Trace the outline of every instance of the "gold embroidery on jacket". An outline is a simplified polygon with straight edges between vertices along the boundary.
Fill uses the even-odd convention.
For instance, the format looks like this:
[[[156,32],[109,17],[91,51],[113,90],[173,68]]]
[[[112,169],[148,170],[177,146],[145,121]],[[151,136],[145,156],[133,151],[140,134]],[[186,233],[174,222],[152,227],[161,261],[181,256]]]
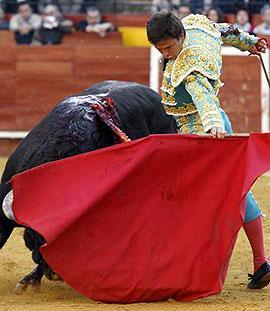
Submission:
[[[176,87],[191,73],[195,71],[199,72],[208,78],[214,80],[218,79],[220,75],[220,70],[217,61],[213,55],[208,51],[206,49],[199,46],[189,46],[181,51],[174,63],[172,70],[171,77],[171,82],[174,87]]]
[[[191,29],[198,29],[202,30],[207,33],[216,38],[219,38],[221,35],[214,25],[215,24],[206,17],[205,16],[196,14],[197,15],[191,14],[181,20],[186,30]]]
[[[162,103],[165,105],[171,105],[175,106],[177,104],[174,97],[169,94],[166,94],[163,90],[162,95]]]
[[[176,92],[174,87],[169,82],[170,79],[168,79],[165,77],[164,76],[162,83],[162,85],[161,90],[171,95],[172,96],[174,96]]]
[[[179,116],[183,116],[195,113],[197,112],[197,108],[196,107],[193,103],[188,103],[190,104],[183,104],[182,106],[178,107],[171,107],[164,104],[164,108],[167,114]]]

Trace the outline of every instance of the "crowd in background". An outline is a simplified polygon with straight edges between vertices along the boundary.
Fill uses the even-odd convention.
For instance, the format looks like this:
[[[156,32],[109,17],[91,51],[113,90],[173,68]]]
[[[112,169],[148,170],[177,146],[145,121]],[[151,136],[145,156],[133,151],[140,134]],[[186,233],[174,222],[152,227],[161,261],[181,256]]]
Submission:
[[[17,12],[11,16],[9,22],[4,19],[4,12],[2,8],[0,8],[0,29],[13,31],[15,40],[17,44],[41,44],[45,45],[52,44],[60,44],[65,33],[70,33],[74,30],[88,33],[92,32],[97,34],[102,37],[105,37],[107,32],[115,30],[115,27],[109,22],[104,22],[102,19],[101,13],[97,7],[92,6],[85,9],[84,19],[75,24],[69,19],[64,18],[64,15],[60,8],[54,0],[41,0],[38,4],[40,14],[35,13],[31,5],[26,0],[22,0],[17,3]],[[78,4],[79,0],[75,0]]]
[[[110,23],[102,20],[102,12],[107,10],[100,9],[100,7],[108,6],[113,7],[114,0],[34,0],[27,2],[29,0],[0,0],[0,29],[13,31],[17,44],[60,44],[64,34],[74,31],[82,31],[88,33],[93,32],[103,37],[110,31],[116,30],[115,26]],[[245,0],[241,1],[227,0],[187,0],[183,1],[179,0],[152,0],[150,7],[150,12],[163,11],[169,11],[175,14],[181,19],[191,13],[200,14],[204,14],[210,19],[216,22],[224,22],[224,14],[235,13],[235,26],[244,31],[251,33],[263,35],[270,35],[270,4],[266,1],[261,1]],[[84,19],[75,24],[70,20],[64,17],[66,14],[84,14]],[[258,25],[253,25],[249,15],[260,11],[262,22]],[[138,7],[141,2],[137,0]],[[6,16],[10,17],[7,20]]]
[[[234,13],[240,8],[245,8],[252,14],[256,13],[260,13],[261,8],[265,5],[269,3],[269,0],[153,0],[153,5],[160,3],[163,9],[166,5],[169,10],[173,10],[177,9],[182,4],[188,5],[193,12],[198,12],[210,9],[212,7],[219,8],[224,14],[230,13]]]
[[[249,10],[246,1],[232,1],[231,6],[226,8],[227,12],[230,7],[229,12],[233,12],[234,14],[235,23],[234,26],[241,30],[252,34],[261,35],[270,35],[270,5],[268,2],[264,3],[259,12],[260,12],[262,22],[258,25],[253,25],[251,21],[251,14],[254,13]],[[212,4],[216,1],[207,2],[208,5],[205,5],[196,9],[195,12],[192,8],[192,1],[188,1],[182,2],[177,6],[174,1],[178,0],[153,0],[152,12],[161,11],[168,11],[173,13],[181,19],[188,15],[192,13],[202,14],[207,16],[211,20],[218,23],[222,23],[225,22],[224,17],[224,11],[218,6],[211,6],[208,4]],[[218,2],[222,5],[222,0]],[[233,7],[236,10],[232,11]],[[229,1],[223,1],[226,2],[231,2]],[[249,3],[250,5],[253,3]],[[241,7],[240,5],[244,5]]]

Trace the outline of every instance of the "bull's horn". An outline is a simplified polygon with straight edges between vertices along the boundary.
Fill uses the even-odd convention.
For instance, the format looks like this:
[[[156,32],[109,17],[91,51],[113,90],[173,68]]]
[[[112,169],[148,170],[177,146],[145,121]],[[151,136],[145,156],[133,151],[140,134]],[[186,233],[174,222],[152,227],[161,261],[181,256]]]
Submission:
[[[5,216],[5,212],[4,214],[2,207],[2,202],[3,202],[6,195],[10,190],[10,185],[4,184],[0,184],[0,249],[3,247],[10,236],[13,230],[16,225],[17,224]]]

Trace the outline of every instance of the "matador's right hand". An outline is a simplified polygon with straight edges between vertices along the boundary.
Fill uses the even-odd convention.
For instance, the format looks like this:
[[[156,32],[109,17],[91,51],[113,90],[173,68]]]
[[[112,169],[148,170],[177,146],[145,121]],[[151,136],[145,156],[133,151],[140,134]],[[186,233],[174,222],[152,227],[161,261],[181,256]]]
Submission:
[[[211,133],[213,137],[216,138],[223,139],[225,136],[226,132],[223,127],[212,127],[210,131],[210,135]]]

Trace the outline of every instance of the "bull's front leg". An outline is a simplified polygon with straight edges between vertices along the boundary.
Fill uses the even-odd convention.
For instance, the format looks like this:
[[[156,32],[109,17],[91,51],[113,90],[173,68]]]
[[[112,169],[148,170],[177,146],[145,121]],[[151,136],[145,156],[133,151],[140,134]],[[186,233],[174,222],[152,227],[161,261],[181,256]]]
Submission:
[[[14,225],[12,222],[4,218],[5,217],[1,215],[1,211],[0,214],[0,250],[3,247],[10,236],[15,226]]]
[[[40,287],[41,281],[44,274],[42,270],[42,269],[41,265],[38,265],[31,273],[26,276],[19,282],[17,284],[15,288],[15,293],[19,295],[21,294],[27,290],[27,288],[31,287],[35,292],[38,292]]]

